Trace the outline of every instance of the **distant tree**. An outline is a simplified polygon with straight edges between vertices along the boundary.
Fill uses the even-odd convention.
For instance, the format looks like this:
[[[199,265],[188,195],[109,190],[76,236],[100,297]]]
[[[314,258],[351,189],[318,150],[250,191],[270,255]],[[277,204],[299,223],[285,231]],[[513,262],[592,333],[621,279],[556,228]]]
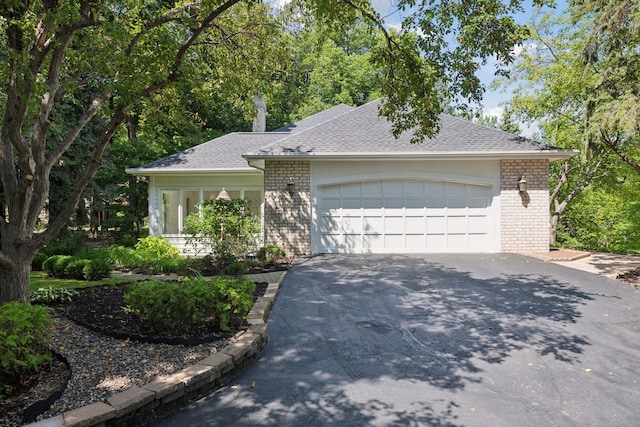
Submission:
[[[595,181],[607,175],[611,166],[616,162],[615,147],[625,151],[628,157],[633,157],[637,149],[631,142],[638,135],[622,130],[626,125],[622,127],[611,126],[612,122],[595,112],[600,108],[619,109],[605,99],[601,99],[598,108],[594,108],[594,91],[598,91],[606,70],[585,59],[585,52],[589,49],[590,35],[594,16],[576,15],[573,8],[562,14],[541,14],[536,16],[531,24],[531,38],[515,62],[506,83],[517,82],[513,98],[507,105],[516,120],[535,123],[540,129],[541,137],[555,147],[579,149],[583,154],[552,165],[550,208],[551,212],[550,241],[555,244],[557,228],[564,212],[580,193]],[[599,127],[599,131],[595,132],[593,127]],[[622,138],[627,144],[622,144]]]

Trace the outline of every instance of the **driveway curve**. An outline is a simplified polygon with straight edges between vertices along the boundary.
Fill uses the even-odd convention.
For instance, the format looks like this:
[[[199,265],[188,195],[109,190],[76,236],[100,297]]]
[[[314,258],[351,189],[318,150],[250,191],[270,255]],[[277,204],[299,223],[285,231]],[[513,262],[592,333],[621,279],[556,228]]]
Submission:
[[[640,290],[600,276],[518,255],[473,255],[439,254],[433,255],[319,255],[297,263],[285,277],[268,323],[270,340],[261,357],[225,387],[149,425],[320,426],[534,426],[637,425],[640,420]]]

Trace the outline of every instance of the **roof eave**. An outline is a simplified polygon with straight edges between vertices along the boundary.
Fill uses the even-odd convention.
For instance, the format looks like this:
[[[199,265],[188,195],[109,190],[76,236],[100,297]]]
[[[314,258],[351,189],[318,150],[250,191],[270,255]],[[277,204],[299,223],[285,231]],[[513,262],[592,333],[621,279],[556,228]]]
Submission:
[[[183,175],[206,174],[218,173],[227,174],[250,174],[261,173],[257,169],[250,167],[244,167],[242,168],[191,168],[177,169],[155,168],[129,168],[125,169],[126,173],[137,176],[166,175]]]
[[[490,152],[488,151],[480,152],[471,152],[467,151],[461,152],[388,152],[367,153],[349,152],[341,153],[335,152],[301,153],[300,152],[271,154],[261,153],[248,153],[241,156],[248,160],[289,160],[296,157],[302,159],[335,160],[452,160],[476,160],[480,159],[489,160],[514,159],[547,159],[551,162],[562,160],[575,156],[579,152],[576,150],[548,150],[544,151],[534,150],[529,151]]]

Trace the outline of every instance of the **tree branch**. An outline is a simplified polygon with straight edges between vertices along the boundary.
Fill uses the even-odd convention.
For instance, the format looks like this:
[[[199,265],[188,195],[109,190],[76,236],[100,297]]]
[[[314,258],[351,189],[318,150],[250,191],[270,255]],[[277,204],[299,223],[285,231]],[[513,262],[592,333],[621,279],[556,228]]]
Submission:
[[[141,37],[145,35],[150,31],[155,28],[173,21],[178,20],[177,14],[178,16],[180,13],[192,8],[199,8],[202,2],[198,1],[196,2],[192,2],[176,8],[172,10],[166,15],[161,17],[156,20],[146,24],[142,30],[133,37],[128,46],[126,50],[126,56],[130,56],[132,53],[135,46]]]

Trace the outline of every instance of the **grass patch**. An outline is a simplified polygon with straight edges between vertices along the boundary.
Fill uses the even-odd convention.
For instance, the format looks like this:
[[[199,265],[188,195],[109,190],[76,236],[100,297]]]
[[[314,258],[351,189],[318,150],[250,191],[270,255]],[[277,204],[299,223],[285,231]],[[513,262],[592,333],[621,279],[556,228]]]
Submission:
[[[40,288],[47,287],[71,289],[80,288],[84,288],[109,284],[115,284],[119,283],[130,282],[130,279],[120,278],[108,278],[96,281],[92,281],[68,279],[58,279],[49,277],[46,272],[38,271],[32,271],[30,277],[30,288],[32,292]]]

